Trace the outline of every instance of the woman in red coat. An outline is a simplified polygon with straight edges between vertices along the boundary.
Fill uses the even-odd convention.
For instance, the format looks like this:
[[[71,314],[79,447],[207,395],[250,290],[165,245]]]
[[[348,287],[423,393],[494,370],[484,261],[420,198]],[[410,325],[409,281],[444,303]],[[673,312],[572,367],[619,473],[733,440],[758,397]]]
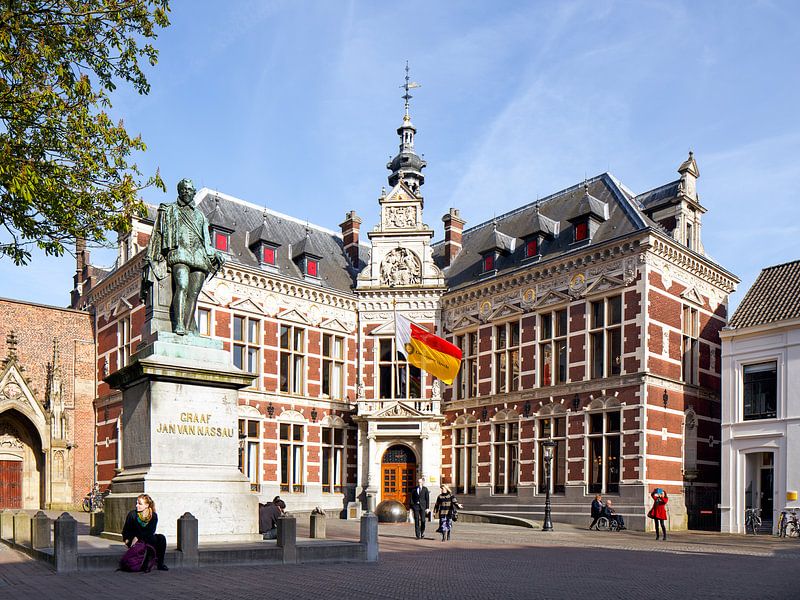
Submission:
[[[656,540],[659,540],[660,536],[659,531],[659,523],[663,534],[663,540],[666,541],[667,537],[665,522],[667,518],[667,515],[665,506],[669,500],[665,491],[661,488],[657,488],[650,494],[654,502],[653,506],[648,514],[650,518],[654,519],[655,525]]]

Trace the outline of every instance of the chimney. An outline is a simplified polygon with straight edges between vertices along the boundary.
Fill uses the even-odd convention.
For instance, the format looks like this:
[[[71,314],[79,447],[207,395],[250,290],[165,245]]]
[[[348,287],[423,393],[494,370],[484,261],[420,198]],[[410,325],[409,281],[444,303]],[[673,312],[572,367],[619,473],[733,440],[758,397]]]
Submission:
[[[449,213],[443,216],[444,229],[445,239],[444,266],[447,267],[451,265],[453,261],[460,252],[462,247],[462,235],[463,227],[466,221],[461,218],[459,210],[455,208],[450,208]]]
[[[359,231],[362,220],[357,216],[355,211],[349,211],[346,214],[345,220],[340,225],[342,233],[344,248],[345,253],[349,259],[351,264],[356,268],[360,267],[359,258]]]
[[[77,308],[80,299],[83,294],[87,276],[87,267],[89,266],[90,254],[86,248],[87,246],[85,238],[77,237],[75,243],[76,271],[74,277],[74,285],[71,294],[71,304],[72,308]]]

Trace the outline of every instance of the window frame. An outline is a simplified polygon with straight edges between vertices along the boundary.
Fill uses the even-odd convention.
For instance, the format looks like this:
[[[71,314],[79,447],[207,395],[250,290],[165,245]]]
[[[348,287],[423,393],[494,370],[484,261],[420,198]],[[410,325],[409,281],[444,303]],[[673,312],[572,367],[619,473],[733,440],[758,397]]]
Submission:
[[[279,421],[278,428],[279,476],[280,491],[286,493],[305,493],[306,461],[306,440],[307,432],[306,424],[292,421]],[[288,434],[284,438],[284,426]],[[298,465],[298,456],[300,460]]]
[[[230,233],[214,229],[213,232],[213,245],[215,249],[226,253],[230,253]],[[221,247],[220,242],[222,240],[224,240],[224,247]]]
[[[456,399],[465,399],[479,397],[478,374],[479,329],[470,331],[466,331],[456,336],[456,345],[462,350],[462,365],[458,373],[453,390]]]
[[[261,375],[261,356],[263,320],[252,316],[241,314],[231,313],[231,344],[232,362],[237,368],[245,370],[244,366],[249,367],[246,372]],[[240,318],[242,323],[241,330],[242,337],[237,339],[237,322]],[[251,325],[255,325],[255,336],[252,335]],[[250,370],[251,365],[256,368]]]
[[[699,322],[700,312],[698,308],[687,304],[682,305],[681,320],[681,378],[683,382],[693,385],[699,385]]]
[[[553,448],[553,458],[551,464],[550,489],[551,494],[562,495],[566,493],[567,465],[568,420],[565,413],[538,415],[535,422],[537,477],[536,489],[541,493],[547,493],[543,442],[551,440],[557,443]],[[557,419],[563,424],[563,435],[559,432],[557,427],[552,426]],[[545,428],[544,423],[548,422],[547,435],[544,434]],[[559,462],[563,462],[562,468],[559,468]]]
[[[576,222],[573,227],[574,231],[574,242],[580,242],[585,241],[589,239],[589,224],[588,219]]]
[[[212,309],[198,306],[196,310],[196,320],[198,331],[198,335],[205,337],[212,337],[213,333],[212,326],[213,321],[212,318]],[[204,327],[203,326],[204,322],[206,327],[206,333],[203,332]]]
[[[238,464],[239,470],[249,479],[251,491],[260,491],[262,476],[262,419],[256,419],[245,417],[238,417],[238,424],[239,446],[238,450],[239,462]],[[255,434],[251,435],[250,424],[255,424]],[[255,456],[255,462],[251,461]]]
[[[539,387],[544,387],[563,384],[569,382],[569,326],[570,322],[569,311],[569,305],[558,308],[554,308],[549,311],[538,314],[537,341],[538,360],[537,377]],[[560,331],[561,322],[560,317],[561,313],[566,315],[564,331]],[[545,378],[545,367],[549,367],[549,383]],[[549,319],[549,327],[544,325]],[[560,355],[563,348],[563,361]],[[562,364],[563,366],[563,379],[562,376]],[[544,335],[549,332],[549,336]]]
[[[453,424],[452,430],[453,450],[453,479],[454,493],[475,495],[478,481],[478,421],[467,422]]]
[[[322,425],[320,433],[320,480],[323,493],[344,493],[345,487],[347,463],[347,427],[332,425]],[[326,432],[330,432],[330,439],[326,442]],[[341,440],[337,442],[337,433],[341,433]],[[326,483],[326,473],[328,481]]]
[[[278,351],[279,355],[278,368],[278,390],[280,394],[301,396],[305,394],[306,385],[305,368],[307,355],[306,346],[308,335],[308,329],[291,323],[280,322],[278,328]],[[286,338],[288,342],[287,346],[283,345],[284,335],[283,330],[287,331]],[[286,374],[285,382],[283,378],[284,370]],[[298,342],[298,333],[300,337]]]
[[[586,457],[587,491],[591,494],[619,494],[622,481],[622,458],[623,420],[622,407],[617,406],[613,407],[591,410],[586,413],[585,421]],[[610,481],[611,467],[609,463],[609,444],[608,439],[617,438],[617,482]],[[610,430],[608,425],[609,417],[608,416],[616,413],[619,417],[619,430]],[[602,419],[602,429],[599,433],[591,430],[592,418],[599,415]],[[594,482],[594,472],[592,465],[593,461],[600,464],[600,484]],[[600,439],[601,449],[598,461],[596,455],[593,456],[595,447],[593,442]]]
[[[493,324],[493,331],[492,378],[493,394],[517,392],[521,389],[521,371],[520,367],[521,351],[521,319],[517,319]]]
[[[390,400],[397,399],[401,400],[424,399],[426,391],[425,384],[426,372],[410,364],[402,358],[402,354],[396,349],[396,337],[383,336],[375,338],[377,349],[375,353],[376,369],[376,388],[379,400]],[[406,372],[406,382],[417,374],[419,383],[417,396],[412,395],[412,385],[402,385],[402,376]],[[389,395],[385,395],[384,385],[387,374],[390,378]],[[388,356],[395,358],[384,359],[384,346],[387,342],[390,346]]]
[[[491,469],[492,495],[516,495],[518,491],[520,471],[520,421],[518,415],[492,421],[491,434],[492,439],[491,448]],[[501,468],[502,464],[502,483],[498,483]],[[497,438],[502,434],[502,439]]]
[[[739,399],[741,422],[748,422],[759,421],[769,419],[777,419],[780,411],[779,392],[779,361],[775,358],[750,362],[740,365],[739,373],[740,381],[740,401]],[[772,384],[774,391],[773,399],[774,407],[773,411],[758,413],[751,413],[753,416],[748,417],[746,410],[747,406],[747,391],[746,370],[766,366],[768,365],[774,365],[774,377]],[[759,370],[752,373],[767,372],[767,370]],[[767,416],[756,416],[760,414],[764,414]]]
[[[131,326],[131,317],[129,313],[117,320],[117,371],[130,363],[132,345]]]
[[[320,392],[323,398],[336,400],[340,400],[344,398],[345,383],[345,374],[346,338],[342,335],[322,332],[322,356],[321,361]],[[338,345],[339,349],[339,356],[336,356],[336,352],[332,350]],[[328,354],[326,354],[326,339],[329,340],[328,345]],[[338,386],[334,383],[338,372]],[[326,375],[327,377],[328,390],[326,393]],[[339,388],[334,391],[337,386]]]
[[[591,300],[586,303],[587,340],[587,347],[589,351],[588,368],[589,379],[597,379],[621,375],[623,371],[622,367],[624,311],[623,294],[617,294]],[[619,320],[614,323],[612,301],[619,301]],[[598,316],[594,309],[602,304],[602,322],[598,323]],[[598,345],[600,350],[598,361]],[[615,346],[618,351],[615,356]]]
[[[495,264],[496,260],[495,253],[491,252],[482,256],[481,264],[482,272],[487,273],[491,272],[495,270]]]

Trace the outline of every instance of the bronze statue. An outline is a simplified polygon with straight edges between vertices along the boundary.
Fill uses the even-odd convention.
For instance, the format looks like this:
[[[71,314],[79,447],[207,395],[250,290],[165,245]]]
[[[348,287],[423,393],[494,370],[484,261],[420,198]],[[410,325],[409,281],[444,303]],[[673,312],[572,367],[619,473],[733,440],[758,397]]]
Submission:
[[[178,197],[176,204],[160,204],[144,261],[141,297],[145,299],[155,280],[161,281],[170,272],[172,276],[172,295],[170,309],[170,319],[173,333],[180,335],[197,335],[197,324],[195,318],[196,303],[205,280],[214,276],[224,264],[225,257],[211,246],[208,222],[204,214],[194,207],[195,188],[191,180],[183,179],[177,185]]]

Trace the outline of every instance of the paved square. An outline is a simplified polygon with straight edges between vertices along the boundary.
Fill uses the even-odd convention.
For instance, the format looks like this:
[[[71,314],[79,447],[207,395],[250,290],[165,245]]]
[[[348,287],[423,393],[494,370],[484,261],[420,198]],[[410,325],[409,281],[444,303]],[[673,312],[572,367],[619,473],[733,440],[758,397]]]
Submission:
[[[253,599],[257,598],[394,599],[449,598],[468,599],[578,598],[717,598],[796,599],[797,586],[793,579],[800,557],[800,541],[694,532],[672,534],[668,542],[656,542],[650,534],[631,532],[592,532],[558,524],[552,534],[505,526],[458,523],[451,542],[414,539],[413,525],[380,525],[381,560],[379,564],[307,564],[291,566],[220,567],[141,574],[98,572],[56,575],[49,568],[1,545],[0,550],[0,598],[34,600],[103,597],[116,594],[144,599],[196,598],[201,599]],[[357,539],[358,523],[332,520],[327,523],[329,538]],[[299,524],[299,535],[307,535],[307,523]]]

